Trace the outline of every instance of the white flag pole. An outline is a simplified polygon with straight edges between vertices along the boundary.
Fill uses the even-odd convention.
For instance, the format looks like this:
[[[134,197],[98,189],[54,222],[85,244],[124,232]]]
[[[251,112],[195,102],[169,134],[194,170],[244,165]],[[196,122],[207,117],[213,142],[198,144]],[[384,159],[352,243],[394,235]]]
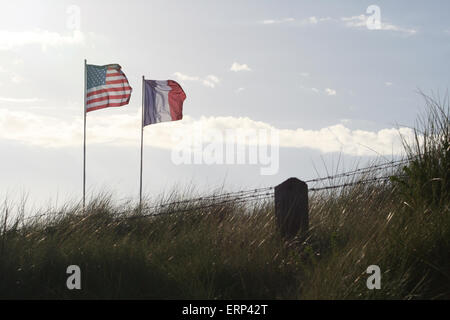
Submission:
[[[87,59],[85,59],[84,62],[84,111],[83,109],[84,117],[84,131],[83,152],[83,213],[85,210],[85,197],[86,177],[86,108],[87,96],[86,98],[87,90]]]
[[[144,112],[145,94],[144,90],[145,90],[144,80],[145,80],[144,76],[142,76],[142,102],[141,123],[141,139],[140,160],[140,193],[139,204],[139,208],[140,214],[142,211],[142,183],[143,163],[143,142],[144,122]]]

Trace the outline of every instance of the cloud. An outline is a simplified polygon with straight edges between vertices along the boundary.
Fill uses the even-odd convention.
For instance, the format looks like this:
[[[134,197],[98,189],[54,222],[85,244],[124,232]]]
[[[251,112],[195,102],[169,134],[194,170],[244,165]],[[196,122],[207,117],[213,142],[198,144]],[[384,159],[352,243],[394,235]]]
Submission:
[[[308,87],[301,85],[300,84],[300,88],[304,90],[312,92],[317,94],[321,92],[322,91],[317,88],[313,87]],[[337,91],[333,89],[329,88],[327,88],[323,90],[323,93],[329,96],[335,96],[337,93]]]
[[[307,72],[303,72],[299,74],[303,77],[308,77],[311,75]]]
[[[297,25],[316,25],[321,22],[333,20],[332,18],[328,17],[322,17],[310,16],[310,17],[299,20],[293,19],[295,18],[274,19],[269,19],[261,21],[259,22],[266,25],[271,25],[289,23],[296,22]]]
[[[302,20],[302,24],[310,24],[315,25],[319,23],[320,22],[328,21],[333,20],[329,17],[319,17],[319,18],[315,16],[312,16],[308,18]]]
[[[49,47],[54,47],[68,45],[77,45],[85,43],[85,36],[81,31],[77,30],[73,31],[72,35],[63,35],[56,32],[47,31],[47,30],[36,29],[32,31],[12,31],[0,30],[0,50],[7,50],[28,45],[40,45],[44,51]]]
[[[388,87],[393,85],[393,83],[391,82],[385,82],[385,86],[387,86]]]
[[[300,85],[300,87],[301,89],[315,93],[319,93],[319,90],[317,88],[313,87],[312,88],[303,86],[304,85]]]
[[[278,129],[267,123],[253,120],[246,117],[202,117],[197,120],[186,115],[182,121],[169,122],[152,125],[152,130],[145,131],[145,145],[166,149],[170,149],[177,145],[180,136],[191,136],[199,130],[256,129],[277,130],[279,134],[281,147],[292,148],[307,148],[326,153],[331,152],[340,152],[351,155],[364,156],[401,154],[403,150],[399,132],[409,139],[413,138],[413,130],[409,128],[388,128],[377,131],[351,130],[342,123],[315,130],[295,129]],[[11,111],[7,109],[0,109],[0,139],[9,140],[31,145],[49,148],[66,147],[79,147],[82,143],[82,134],[83,122],[81,117],[68,121],[29,112]],[[108,115],[99,111],[99,115],[89,114],[89,125],[87,129],[88,144],[106,144],[118,146],[133,146],[138,147],[140,134],[140,113],[132,114]]]
[[[285,18],[281,19],[269,19],[261,21],[262,24],[267,24],[265,25],[274,24],[286,23],[295,21],[295,19],[293,18]]]
[[[349,17],[342,17],[341,20],[346,23],[344,24],[349,27],[366,27],[367,25],[367,18],[363,13],[362,15]]]
[[[337,92],[336,91],[336,90],[328,88],[327,88],[324,90],[327,95],[331,96],[335,96]]]
[[[318,23],[326,22],[330,21],[336,23],[343,22],[347,27],[356,28],[367,28],[367,22],[370,17],[364,14],[359,15],[347,17],[336,18],[311,16],[306,18],[300,19],[289,18],[281,19],[268,19],[259,22],[266,25],[272,25],[285,23],[290,22],[295,22],[295,25],[302,26],[312,26],[320,24]],[[417,29],[401,27],[388,22],[381,21],[379,27],[375,30],[391,31],[401,33],[408,35],[413,35],[417,33]],[[449,30],[445,30],[444,32],[449,33]]]
[[[236,62],[233,62],[232,66],[230,67],[230,71],[238,72],[241,71],[251,71],[250,67],[246,64],[240,64]]]
[[[370,17],[363,14],[361,14],[361,15],[349,17],[342,17],[340,21],[344,22],[347,27],[358,28],[367,28],[367,19]],[[409,35],[413,35],[416,34],[417,30],[410,28],[405,28],[386,22],[381,21],[380,26],[377,30],[390,31],[402,33]]]
[[[202,81],[203,85],[213,88],[220,82],[219,78],[217,76],[213,75],[209,75]]]
[[[204,86],[208,87],[213,88],[220,82],[220,79],[216,76],[211,74],[203,78],[201,78],[197,76],[190,76],[179,72],[175,72],[174,75],[177,79],[177,80],[184,81],[196,81],[201,82]]]
[[[241,87],[239,87],[236,91],[236,93],[239,93],[245,90],[245,88]]]
[[[179,72],[175,72],[174,74],[177,78],[178,80],[185,81],[198,81],[199,79],[199,77],[186,75]]]

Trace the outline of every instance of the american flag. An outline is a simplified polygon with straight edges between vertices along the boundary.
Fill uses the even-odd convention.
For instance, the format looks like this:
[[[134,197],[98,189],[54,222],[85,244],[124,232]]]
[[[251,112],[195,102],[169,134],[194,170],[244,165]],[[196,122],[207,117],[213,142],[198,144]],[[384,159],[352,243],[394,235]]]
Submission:
[[[111,64],[102,66],[92,65],[86,65],[87,70],[86,111],[87,112],[109,107],[117,107],[125,105],[129,103],[132,90],[125,75],[121,70],[121,66],[117,64]]]

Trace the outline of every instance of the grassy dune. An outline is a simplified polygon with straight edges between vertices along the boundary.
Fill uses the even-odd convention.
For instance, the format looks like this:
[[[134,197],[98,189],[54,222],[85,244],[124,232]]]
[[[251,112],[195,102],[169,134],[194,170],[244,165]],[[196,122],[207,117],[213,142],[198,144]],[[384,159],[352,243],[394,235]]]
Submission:
[[[100,196],[90,202],[84,215],[78,206],[69,206],[35,219],[27,220],[20,216],[11,221],[11,211],[5,205],[2,209],[0,248],[0,298],[101,298],[209,299],[450,299],[450,222],[449,201],[450,179],[449,110],[448,101],[441,102],[425,97],[428,106],[426,115],[417,121],[417,142],[405,142],[406,154],[415,158],[392,174],[398,176],[389,181],[362,184],[310,194],[310,233],[304,237],[286,241],[279,236],[275,226],[273,199],[250,206],[240,203],[214,204],[204,209],[189,209],[188,203],[164,210],[184,210],[177,214],[141,217],[135,207],[119,207],[107,196]],[[79,265],[82,272],[82,290],[67,290],[66,285],[66,267],[73,264]],[[381,290],[368,290],[366,268],[374,264],[381,267]],[[330,182],[334,184],[349,182],[374,176],[374,172],[345,180]]]

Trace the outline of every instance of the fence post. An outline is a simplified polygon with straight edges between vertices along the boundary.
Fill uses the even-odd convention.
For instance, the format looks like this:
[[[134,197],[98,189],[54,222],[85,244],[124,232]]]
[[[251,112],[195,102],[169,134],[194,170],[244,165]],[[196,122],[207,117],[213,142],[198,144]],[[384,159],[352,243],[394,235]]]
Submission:
[[[275,187],[275,214],[278,228],[284,238],[293,238],[298,232],[300,230],[302,236],[308,231],[309,220],[308,205],[308,187],[306,183],[296,178],[290,178]]]

